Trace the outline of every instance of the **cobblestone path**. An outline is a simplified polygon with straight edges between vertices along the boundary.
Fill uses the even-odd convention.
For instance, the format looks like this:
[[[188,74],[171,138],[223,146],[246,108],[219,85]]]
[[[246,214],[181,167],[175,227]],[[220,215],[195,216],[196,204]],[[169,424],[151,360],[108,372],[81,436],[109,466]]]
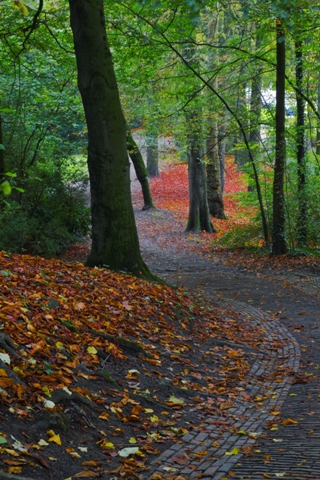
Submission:
[[[160,474],[159,478],[212,479],[244,479],[261,480],[267,478],[300,479],[320,479],[320,390],[319,385],[320,363],[320,333],[319,328],[320,306],[317,282],[308,283],[292,282],[293,279],[272,273],[272,279],[233,267],[227,267],[221,263],[183,252],[160,252],[146,244],[145,250],[142,242],[142,250],[148,264],[154,272],[169,282],[186,286],[190,292],[199,292],[215,302],[226,302],[235,310],[252,315],[254,322],[261,322],[266,331],[266,336],[280,339],[278,354],[272,358],[266,351],[251,369],[250,376],[243,385],[246,393],[258,395],[265,399],[257,409],[246,403],[243,395],[237,399],[237,407],[229,412],[229,418],[208,418],[206,428],[201,431],[185,436],[180,444],[175,445],[161,455],[154,463],[154,470],[145,478],[150,480],[155,472]],[[248,454],[225,455],[240,446],[247,447]],[[272,370],[280,372],[278,380],[272,383],[268,382],[268,375]],[[252,431],[251,438],[229,432],[236,430]],[[181,466],[178,461],[188,456],[191,460]],[[200,455],[204,449],[210,452],[203,461]],[[223,421],[230,422],[223,428]],[[161,253],[161,266],[158,260]],[[270,429],[271,423],[275,426]]]

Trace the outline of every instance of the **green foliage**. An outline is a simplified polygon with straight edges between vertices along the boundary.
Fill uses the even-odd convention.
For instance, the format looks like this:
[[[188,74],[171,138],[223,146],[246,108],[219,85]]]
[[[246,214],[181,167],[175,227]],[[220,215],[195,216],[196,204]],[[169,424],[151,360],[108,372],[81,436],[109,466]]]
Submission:
[[[26,194],[19,200],[11,200],[3,204],[0,210],[0,221],[2,226],[0,230],[0,249],[10,252],[36,254],[46,256],[55,256],[70,244],[83,239],[90,232],[90,210],[86,205],[86,190],[79,187],[64,185],[58,182],[54,183],[54,178],[33,178],[26,183]]]

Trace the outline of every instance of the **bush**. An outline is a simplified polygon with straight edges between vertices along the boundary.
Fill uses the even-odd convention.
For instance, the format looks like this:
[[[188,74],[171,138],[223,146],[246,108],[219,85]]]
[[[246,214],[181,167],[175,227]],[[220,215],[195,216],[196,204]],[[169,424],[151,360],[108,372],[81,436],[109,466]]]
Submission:
[[[3,204],[0,211],[0,221],[2,226],[0,230],[0,249],[14,253],[25,253],[41,255],[48,257],[57,255],[68,246],[83,239],[90,232],[90,210],[87,205],[86,193],[84,188],[63,185],[59,182],[52,184],[52,180],[45,185],[44,179],[33,179],[27,182],[25,188],[26,192],[19,201],[11,199]]]

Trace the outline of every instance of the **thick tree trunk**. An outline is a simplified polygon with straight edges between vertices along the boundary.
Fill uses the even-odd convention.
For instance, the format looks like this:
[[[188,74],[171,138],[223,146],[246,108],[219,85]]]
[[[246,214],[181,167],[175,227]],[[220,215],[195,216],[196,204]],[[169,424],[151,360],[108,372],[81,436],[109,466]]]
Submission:
[[[144,203],[142,210],[146,210],[154,207],[149,184],[148,177],[148,173],[142,156],[138,146],[135,141],[129,128],[127,128],[127,148],[128,152],[133,164],[137,177],[141,185]]]
[[[207,151],[206,155],[208,159],[207,170],[207,191],[209,211],[214,218],[225,219],[223,199],[221,184],[221,177],[220,164],[218,140],[218,129],[217,122],[214,122],[211,129],[209,138],[207,139],[206,146]]]
[[[285,127],[285,34],[280,20],[277,20],[276,27],[277,41],[276,45],[277,57],[276,80],[276,134],[275,161],[273,191],[273,227],[272,250],[272,254],[283,254],[287,252],[287,246],[285,232],[285,209],[284,186],[284,179],[286,156]]]
[[[210,214],[207,199],[206,176],[206,168],[205,163],[203,160],[203,151],[198,133],[194,133],[190,135],[189,143],[188,162],[189,190],[189,213],[186,231],[193,231],[197,233],[204,231],[211,233],[215,232],[210,219]]]
[[[88,129],[88,162],[91,191],[92,235],[92,248],[87,262],[87,266],[106,266],[112,269],[128,271],[138,276],[154,278],[141,258],[138,238],[131,201],[129,169],[129,162],[126,144],[126,124],[121,108],[118,90],[106,33],[103,0],[69,0],[71,21],[78,72],[78,85],[82,98]]]
[[[296,151],[297,156],[298,178],[298,198],[299,208],[297,226],[297,243],[300,248],[306,247],[307,243],[307,208],[306,185],[306,149],[305,126],[305,101],[297,91],[296,95],[297,115]],[[296,66],[296,84],[299,91],[303,91],[304,68],[303,63],[302,44],[302,40],[297,40],[295,44]]]

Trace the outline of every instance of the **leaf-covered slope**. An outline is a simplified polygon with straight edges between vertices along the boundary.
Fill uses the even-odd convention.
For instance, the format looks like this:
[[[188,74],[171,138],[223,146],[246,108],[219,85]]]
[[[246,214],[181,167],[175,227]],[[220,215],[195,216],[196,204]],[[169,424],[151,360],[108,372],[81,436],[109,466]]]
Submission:
[[[202,422],[203,415],[230,408],[238,381],[244,378],[260,341],[260,334],[232,313],[210,308],[200,299],[191,299],[181,291],[136,279],[130,276],[113,273],[106,269],[89,269],[80,264],[68,264],[61,261],[0,253],[0,277],[1,361],[0,370],[1,418],[5,422],[0,433],[2,470],[17,473],[23,472],[34,478],[57,478],[56,472],[67,478],[83,471],[108,472],[112,470],[135,468],[135,473],[147,469],[149,458]],[[249,349],[242,350],[237,343],[243,337]]]

